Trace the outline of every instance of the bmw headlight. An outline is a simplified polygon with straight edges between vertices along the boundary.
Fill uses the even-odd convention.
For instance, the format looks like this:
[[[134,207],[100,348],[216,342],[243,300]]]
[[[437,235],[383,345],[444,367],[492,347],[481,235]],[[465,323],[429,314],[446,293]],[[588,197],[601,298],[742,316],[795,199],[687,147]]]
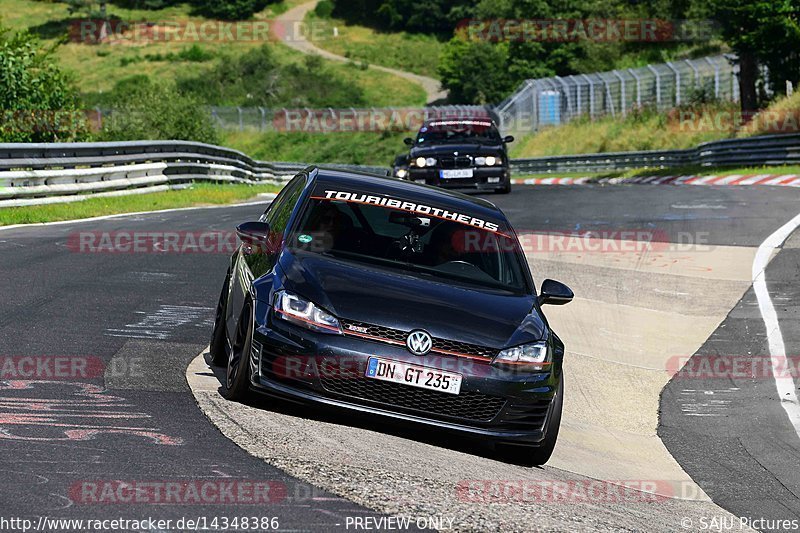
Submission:
[[[473,159],[476,166],[491,166],[498,165],[502,163],[502,159],[498,156],[478,156]]]
[[[423,157],[419,157],[415,159],[416,166],[421,167],[425,167],[426,161],[427,160]]]
[[[436,159],[431,157],[426,158],[422,157],[417,157],[414,162],[417,167],[423,168],[427,166],[431,167],[436,164]]]
[[[274,308],[278,317],[287,321],[303,327],[317,331],[342,334],[342,331],[338,319],[313,303],[297,295],[285,291],[281,291],[276,294]]]
[[[544,341],[539,341],[534,343],[525,344],[502,350],[496,357],[494,362],[504,364],[517,364],[537,366],[542,367],[549,363],[549,352],[547,343]]]

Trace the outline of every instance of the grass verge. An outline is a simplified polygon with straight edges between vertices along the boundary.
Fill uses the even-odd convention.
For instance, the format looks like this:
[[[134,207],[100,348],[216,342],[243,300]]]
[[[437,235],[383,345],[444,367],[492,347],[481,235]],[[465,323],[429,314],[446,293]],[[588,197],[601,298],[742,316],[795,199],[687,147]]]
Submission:
[[[403,138],[410,135],[406,132],[335,132],[327,133],[281,132],[252,133],[244,132],[227,132],[222,135],[222,144],[243,152],[258,160],[296,162],[308,162],[354,164],[381,166],[391,167],[396,155],[408,151],[403,143]]]
[[[416,34],[404,32],[380,32],[367,27],[347,24],[344,20],[318,18],[313,11],[308,14],[307,23],[312,32],[307,32],[307,36],[313,39],[314,45],[333,53],[356,61],[392,68],[434,78],[439,78],[437,69],[443,44],[434,35]],[[335,27],[338,35],[332,35]]]
[[[187,207],[228,204],[243,201],[254,197],[260,193],[280,191],[280,186],[274,185],[217,184],[197,183],[188,189],[115,197],[105,197],[91,198],[78,202],[32,206],[0,208],[0,226],[16,224],[39,223],[88,218],[107,215]]]
[[[526,174],[514,175],[511,179],[524,179],[564,177],[587,177],[597,180],[604,178],[618,178],[629,179],[639,177],[662,176],[687,176],[691,175],[700,176],[757,175],[771,175],[794,174],[800,175],[800,166],[746,167],[730,169],[726,169],[690,166],[686,167],[666,169],[632,169],[624,171],[586,172],[571,172],[540,174]]]

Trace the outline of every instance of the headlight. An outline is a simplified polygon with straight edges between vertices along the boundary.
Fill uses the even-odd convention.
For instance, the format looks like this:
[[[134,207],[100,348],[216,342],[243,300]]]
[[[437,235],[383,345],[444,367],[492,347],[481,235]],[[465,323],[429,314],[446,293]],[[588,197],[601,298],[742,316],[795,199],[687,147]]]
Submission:
[[[276,316],[289,322],[317,331],[342,334],[342,331],[338,319],[329,313],[320,308],[313,303],[301,297],[285,291],[281,291],[276,294],[275,305]]]
[[[425,167],[426,161],[427,160],[423,157],[419,157],[415,160],[416,166],[421,167]]]
[[[434,158],[426,158],[425,162],[427,166],[434,166],[436,163],[436,159]]]
[[[494,156],[479,156],[474,158],[474,163],[478,166],[492,166],[501,164],[502,160],[500,157]]]
[[[548,363],[549,352],[547,344],[544,340],[534,343],[526,344],[506,349],[500,352],[495,359],[495,363],[520,364],[526,364],[541,367]]]
[[[398,169],[396,172],[396,177],[401,178],[401,179],[406,177],[408,173],[406,169]]]

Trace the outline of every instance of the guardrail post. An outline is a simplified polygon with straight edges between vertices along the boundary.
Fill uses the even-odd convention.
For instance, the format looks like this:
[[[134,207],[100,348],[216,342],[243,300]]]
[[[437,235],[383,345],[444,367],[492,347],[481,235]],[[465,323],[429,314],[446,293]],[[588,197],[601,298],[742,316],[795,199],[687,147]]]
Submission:
[[[242,109],[241,107],[237,107],[238,116],[239,130],[240,132],[243,131],[243,116]]]
[[[266,110],[262,107],[258,107],[259,110],[261,115],[261,124],[260,131],[262,132],[266,131]]]

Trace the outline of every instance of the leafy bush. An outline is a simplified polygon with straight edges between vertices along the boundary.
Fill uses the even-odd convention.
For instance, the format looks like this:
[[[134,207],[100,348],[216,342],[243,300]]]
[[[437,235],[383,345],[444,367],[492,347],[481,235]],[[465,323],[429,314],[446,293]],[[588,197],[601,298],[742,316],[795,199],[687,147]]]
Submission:
[[[481,41],[469,41],[457,35],[443,49],[438,69],[442,84],[449,92],[449,100],[455,103],[497,103],[515,86],[508,76],[508,50],[506,46],[499,46]]]
[[[226,20],[244,20],[248,19],[258,12],[264,9],[270,0],[194,0],[194,4],[198,13],[207,17],[212,18]]]
[[[212,143],[218,143],[218,137],[207,108],[195,97],[181,93],[175,86],[162,82],[154,82],[144,75],[139,75],[120,81],[106,98],[105,105],[110,108],[110,115],[105,116],[100,136],[102,140],[115,141],[150,139],[175,140],[185,140]]]
[[[366,104],[362,89],[341,76],[317,55],[305,56],[302,63],[281,64],[274,56],[270,45],[263,45],[240,56],[227,58],[211,71],[196,77],[179,79],[178,86],[182,92],[194,95],[202,101],[225,105],[275,107],[300,107],[357,106]]]
[[[14,34],[0,26],[0,142],[48,142],[85,140],[89,134],[84,114],[79,108],[77,94],[69,78],[60,70],[52,56],[52,49],[44,49],[35,37],[26,32]]]
[[[408,0],[334,0],[333,16],[344,19],[349,22],[382,29],[427,33],[450,34],[458,22],[472,16],[476,2],[469,0],[427,0],[423,2]]]
[[[331,17],[334,9],[334,3],[330,0],[321,0],[317,5],[314,12],[318,17],[326,19]]]

